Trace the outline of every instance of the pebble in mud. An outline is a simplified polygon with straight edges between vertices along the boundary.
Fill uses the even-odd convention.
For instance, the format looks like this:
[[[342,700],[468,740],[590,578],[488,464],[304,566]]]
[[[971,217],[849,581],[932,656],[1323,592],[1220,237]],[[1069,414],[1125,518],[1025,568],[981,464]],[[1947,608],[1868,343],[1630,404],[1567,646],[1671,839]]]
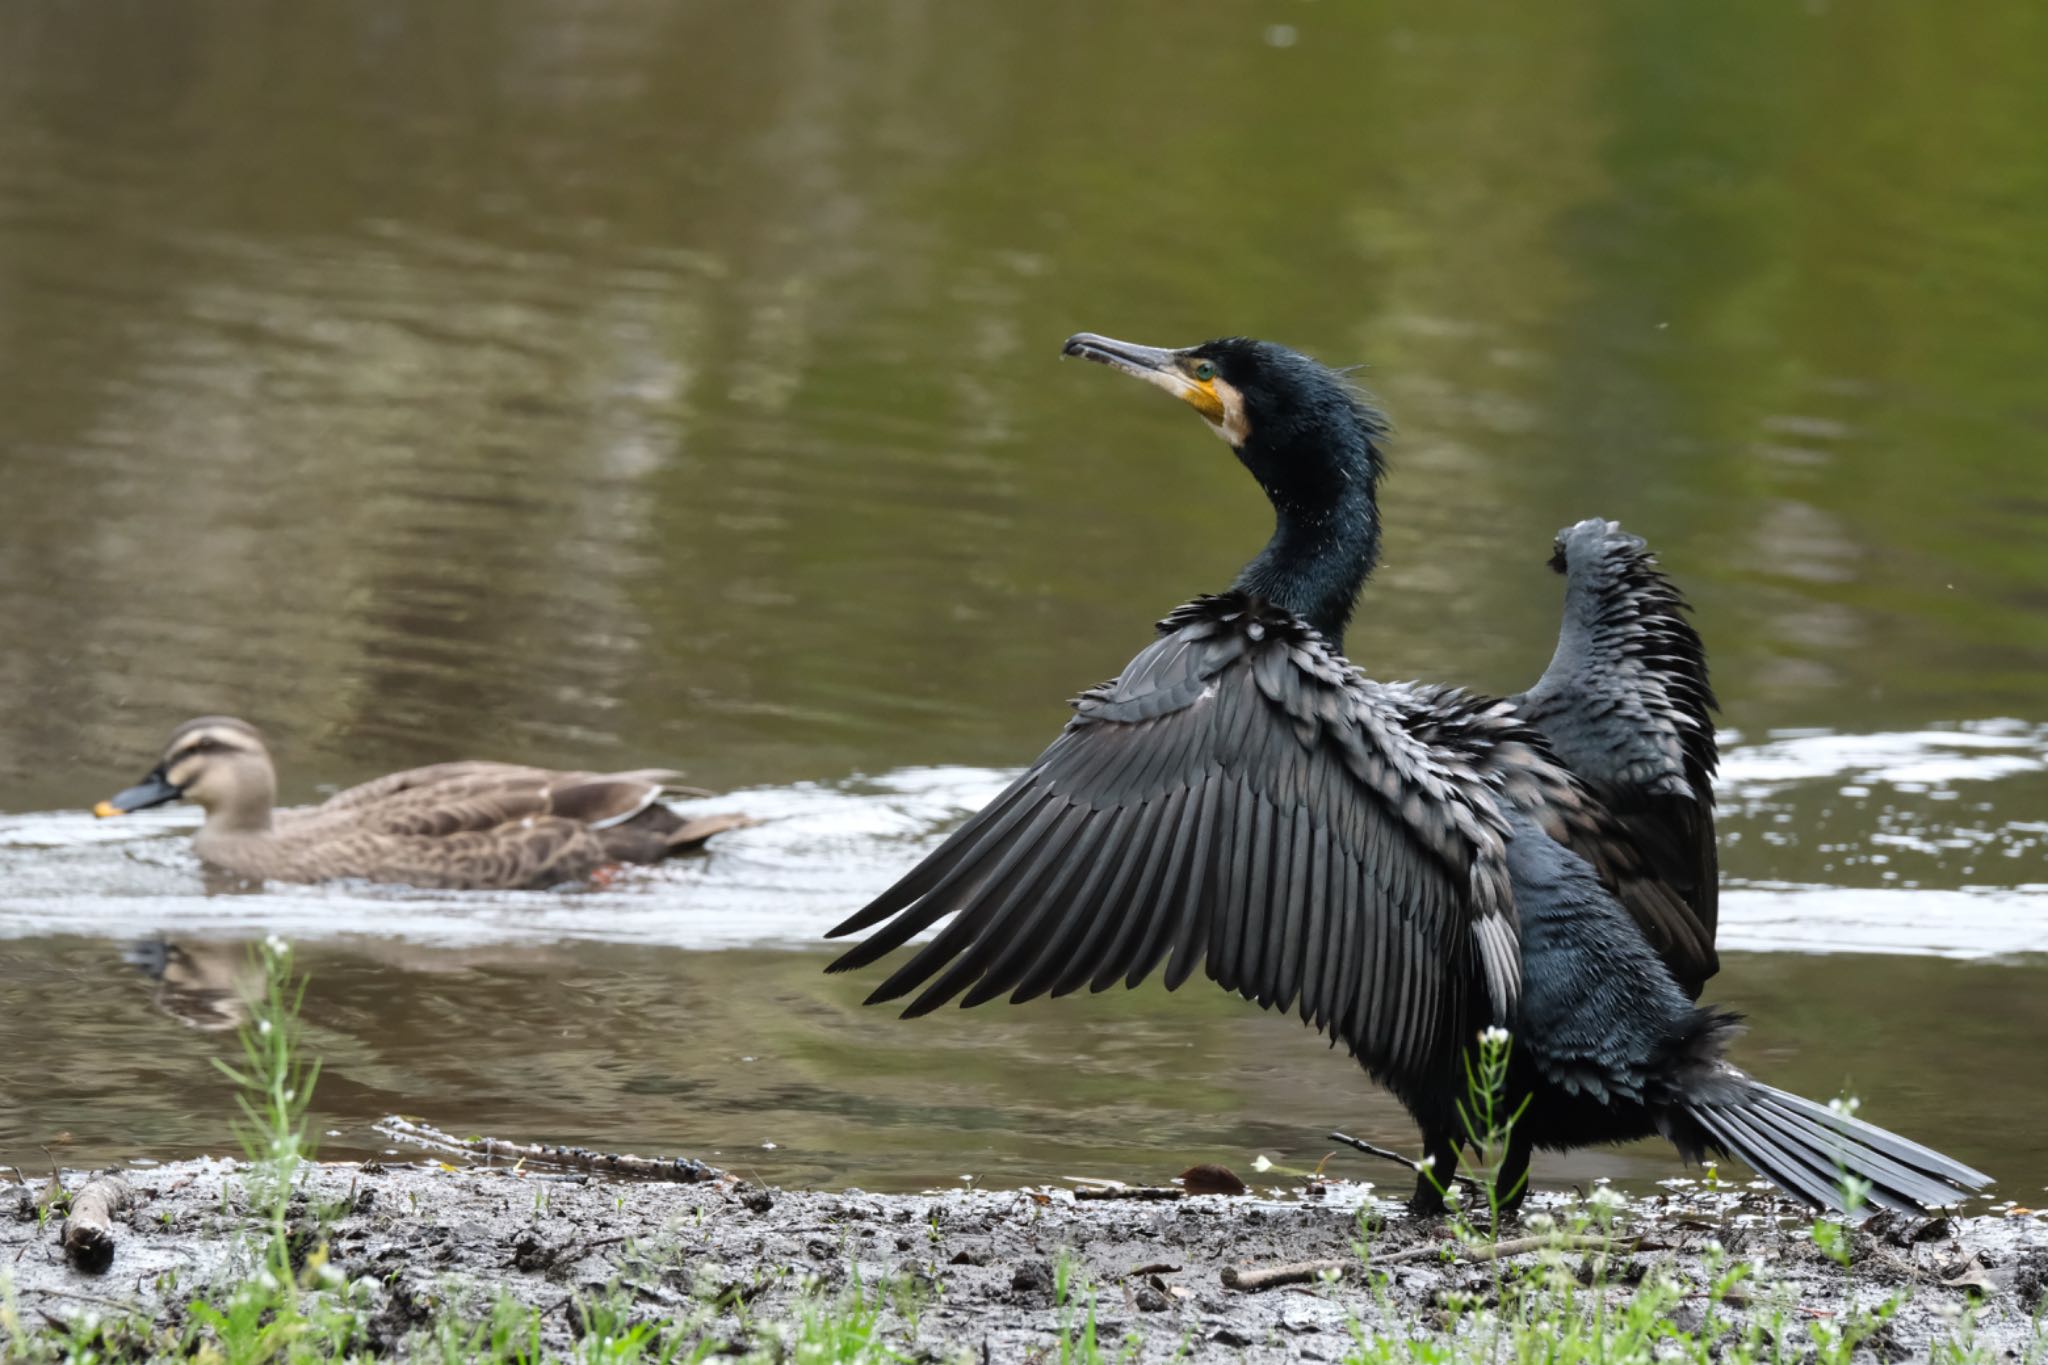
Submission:
[[[531,1272],[544,1270],[553,1266],[559,1255],[559,1247],[536,1229],[523,1228],[515,1235],[512,1245],[512,1265],[518,1270]]]
[[[1056,1284],[1053,1268],[1047,1262],[1033,1260],[1017,1264],[1009,1278],[1012,1302],[1040,1306],[1052,1303],[1055,1294]]]
[[[2022,1251],[2016,1259],[2013,1280],[2013,1291],[2020,1304],[2031,1314],[2040,1315],[2048,1306],[2048,1247],[2038,1247]]]

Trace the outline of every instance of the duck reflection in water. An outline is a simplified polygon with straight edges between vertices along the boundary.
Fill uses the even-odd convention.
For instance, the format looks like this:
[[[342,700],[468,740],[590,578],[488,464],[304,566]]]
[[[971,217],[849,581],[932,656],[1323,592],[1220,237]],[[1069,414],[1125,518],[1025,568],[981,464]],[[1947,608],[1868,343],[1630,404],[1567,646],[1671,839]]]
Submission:
[[[194,941],[179,943],[160,937],[135,941],[123,951],[123,960],[154,982],[151,1004],[173,1019],[202,1032],[221,1032],[238,1028],[249,1020],[249,1002],[262,986],[262,975],[246,943]]]

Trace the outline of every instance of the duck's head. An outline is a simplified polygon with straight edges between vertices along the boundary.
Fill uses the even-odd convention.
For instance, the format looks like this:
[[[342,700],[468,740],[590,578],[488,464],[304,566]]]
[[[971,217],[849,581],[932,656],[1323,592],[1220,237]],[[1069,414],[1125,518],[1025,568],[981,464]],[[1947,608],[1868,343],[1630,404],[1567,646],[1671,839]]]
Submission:
[[[1358,588],[1378,557],[1379,530],[1375,493],[1388,426],[1385,417],[1343,374],[1291,348],[1269,341],[1230,336],[1175,350],[1150,347],[1083,332],[1066,339],[1062,354],[1099,362],[1163,389],[1194,408],[1256,478],[1276,511],[1277,525],[1273,540],[1237,583],[1296,611],[1338,645]]]
[[[209,826],[267,829],[276,794],[273,764],[259,732],[244,721],[212,715],[189,721],[174,730],[157,765],[141,782],[96,805],[93,812],[104,819],[180,799],[192,801],[207,810]]]

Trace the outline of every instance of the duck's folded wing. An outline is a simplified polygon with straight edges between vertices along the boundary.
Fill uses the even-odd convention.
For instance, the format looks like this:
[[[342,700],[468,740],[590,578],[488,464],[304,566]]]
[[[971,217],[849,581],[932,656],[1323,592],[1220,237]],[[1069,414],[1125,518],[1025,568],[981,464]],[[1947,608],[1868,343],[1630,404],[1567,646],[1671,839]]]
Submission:
[[[1718,901],[1712,782],[1718,759],[1712,711],[1716,708],[1703,645],[1688,615],[1690,606],[1660,568],[1645,542],[1609,521],[1591,519],[1560,532],[1551,565],[1567,579],[1564,613],[1554,657],[1537,685],[1511,702],[1608,813],[1598,831],[1582,826],[1568,843],[1594,864],[1692,995],[1717,968],[1714,946]]]
[[[1434,1053],[1483,989],[1497,1019],[1510,1016],[1519,988],[1519,948],[1490,764],[1517,730],[1495,704],[1447,690],[1386,689],[1365,681],[1293,615],[1232,594],[1194,601],[1161,624],[1161,636],[1115,680],[1078,698],[1074,720],[1026,773],[897,884],[832,932],[880,929],[833,964],[835,972],[868,964],[952,914],[955,918],[873,993],[877,1002],[923,989],[905,1013],[922,1014],[965,991],[964,1005],[1137,983],[1165,961],[1169,989],[1203,966],[1223,986],[1269,1007],[1292,1007],[1373,1064],[1398,1068]]]
[[[356,830],[320,844],[312,856],[323,879],[354,877],[444,889],[512,889],[552,885],[585,877],[606,858],[598,837],[574,822],[545,815],[490,827],[423,836]]]
[[[304,810],[306,815],[353,811],[399,799],[419,800],[429,791],[469,791],[517,786],[540,786],[558,775],[539,768],[481,760],[459,760],[399,771],[339,791],[317,806]]]
[[[482,762],[448,764],[396,774],[337,794],[322,805],[283,814],[282,827],[304,836],[320,830],[338,838],[349,832],[426,839],[444,839],[461,833],[484,832],[553,813],[552,791],[567,776],[545,770]],[[652,789],[643,785],[638,791],[647,795]]]

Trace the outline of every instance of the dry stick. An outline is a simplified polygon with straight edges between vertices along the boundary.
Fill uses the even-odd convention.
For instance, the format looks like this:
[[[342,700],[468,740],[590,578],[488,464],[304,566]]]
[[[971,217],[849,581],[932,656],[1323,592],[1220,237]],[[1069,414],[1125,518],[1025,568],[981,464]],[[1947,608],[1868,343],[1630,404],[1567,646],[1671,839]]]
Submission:
[[[605,1154],[582,1148],[539,1144],[523,1144],[487,1137],[462,1139],[428,1124],[392,1115],[374,1125],[376,1131],[428,1148],[599,1173],[692,1184],[724,1178],[727,1172],[687,1158],[653,1158],[627,1154]]]
[[[1400,1164],[1420,1176],[1425,1169],[1422,1163],[1397,1151],[1376,1145],[1340,1132],[1332,1132],[1327,1135],[1329,1140],[1340,1142],[1366,1154]],[[1478,1181],[1466,1175],[1454,1175],[1453,1179],[1480,1193],[1485,1193],[1485,1187]]]
[[[1470,1262],[1485,1262],[1539,1250],[1551,1249],[1562,1251],[1605,1251],[1620,1255],[1631,1255],[1636,1249],[1636,1242],[1632,1240],[1618,1242],[1596,1236],[1566,1236],[1558,1237],[1538,1235],[1469,1247],[1460,1259]]]
[[[1247,1292],[1257,1292],[1280,1286],[1315,1282],[1332,1273],[1342,1275],[1363,1269],[1363,1264],[1355,1260],[1320,1260],[1285,1264],[1259,1268],[1243,1268],[1225,1265],[1220,1272],[1221,1281],[1225,1288]]]
[[[1292,1263],[1260,1268],[1223,1267],[1220,1278],[1226,1288],[1255,1293],[1272,1288],[1317,1281],[1330,1273],[1353,1274],[1379,1267],[1440,1257],[1445,1249],[1441,1244],[1430,1244],[1363,1261],[1355,1258]],[[1632,1252],[1634,1243],[1619,1244],[1591,1236],[1533,1236],[1466,1248],[1455,1260],[1470,1263],[1485,1262],[1540,1250]]]
[[[68,1216],[63,1226],[62,1243],[66,1257],[75,1268],[91,1273],[101,1272],[111,1263],[115,1249],[114,1218],[132,1199],[132,1188],[115,1172],[94,1175],[72,1198]]]
[[[1115,1200],[1170,1201],[1185,1198],[1185,1191],[1179,1187],[1165,1186],[1086,1186],[1076,1187],[1073,1192],[1076,1200]]]
[[[82,1302],[117,1310],[126,1314],[139,1315],[146,1311],[141,1302],[123,1301],[66,1289],[38,1285],[30,1287],[29,1291],[48,1297],[58,1297]]]

